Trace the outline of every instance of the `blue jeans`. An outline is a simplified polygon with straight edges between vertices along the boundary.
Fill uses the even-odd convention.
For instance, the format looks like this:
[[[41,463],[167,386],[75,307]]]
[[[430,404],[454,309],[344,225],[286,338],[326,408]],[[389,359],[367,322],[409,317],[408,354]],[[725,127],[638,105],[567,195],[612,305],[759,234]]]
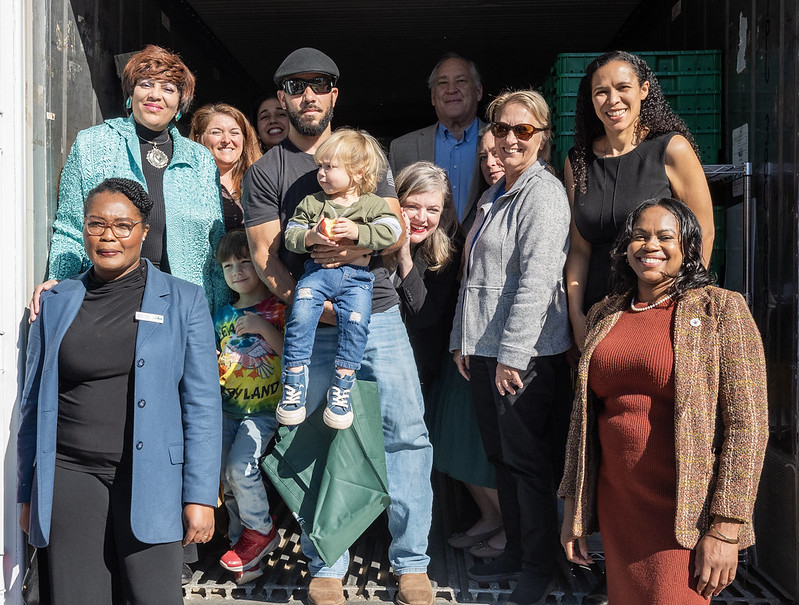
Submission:
[[[223,413],[223,441],[221,467],[221,476],[226,506],[229,513],[229,529],[228,533],[231,544],[236,544],[244,527],[266,534],[271,531],[272,523],[269,504],[260,469],[260,461],[264,454],[266,446],[279,426],[273,412],[244,418],[237,418]]]
[[[289,320],[286,325],[283,355],[283,367],[309,366],[314,336],[325,300],[330,300],[334,305],[338,325],[346,328],[339,331],[335,359],[336,367],[359,370],[368,338],[374,276],[367,266],[344,265],[338,268],[326,269],[311,260],[305,262],[305,272],[298,282]]]
[[[396,306],[386,311],[372,315],[368,340],[358,378],[377,382],[381,405],[386,456],[388,487],[391,503],[388,509],[388,526],[393,539],[388,550],[389,560],[396,575],[426,572],[429,560],[426,554],[432,514],[432,489],[430,479],[432,467],[432,449],[423,417],[424,407],[413,355],[399,310]],[[324,327],[317,330],[310,365],[307,404],[309,414],[323,402],[329,385],[328,376],[333,369],[337,336],[336,327]],[[345,552],[331,567],[327,567],[319,556],[308,537],[303,533],[301,542],[304,554],[309,558],[309,569],[312,577],[344,577],[349,565],[349,553]]]

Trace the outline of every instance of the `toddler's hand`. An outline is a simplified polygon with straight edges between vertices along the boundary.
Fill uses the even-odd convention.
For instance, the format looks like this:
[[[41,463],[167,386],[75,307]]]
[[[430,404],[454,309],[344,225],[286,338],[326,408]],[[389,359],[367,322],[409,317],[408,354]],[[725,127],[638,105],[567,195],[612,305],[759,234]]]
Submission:
[[[339,217],[333,225],[332,230],[334,240],[338,241],[344,238],[350,239],[357,243],[359,235],[358,225],[348,218],[343,217]]]
[[[307,229],[305,237],[305,246],[309,249],[318,244],[330,246],[337,246],[336,242],[328,238],[324,233],[320,231],[317,224],[313,229]]]

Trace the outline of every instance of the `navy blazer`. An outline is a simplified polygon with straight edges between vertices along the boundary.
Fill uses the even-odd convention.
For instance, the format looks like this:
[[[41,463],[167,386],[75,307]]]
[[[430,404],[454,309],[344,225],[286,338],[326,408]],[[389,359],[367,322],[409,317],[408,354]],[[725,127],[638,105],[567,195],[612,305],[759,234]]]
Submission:
[[[183,536],[182,509],[185,504],[194,503],[216,506],[221,456],[221,402],[214,332],[204,293],[200,287],[163,273],[147,262],[148,270],[141,308],[142,312],[163,316],[163,323],[140,320],[136,339],[133,426],[131,528],[136,538],[145,543],[163,543],[181,540]],[[58,353],[63,337],[76,316],[84,298],[88,276],[86,272],[76,277],[62,282],[41,296],[41,315],[30,328],[27,352],[26,373],[21,403],[18,442],[18,502],[31,502],[29,541],[33,546],[42,547],[48,545],[52,511],[58,408]]]

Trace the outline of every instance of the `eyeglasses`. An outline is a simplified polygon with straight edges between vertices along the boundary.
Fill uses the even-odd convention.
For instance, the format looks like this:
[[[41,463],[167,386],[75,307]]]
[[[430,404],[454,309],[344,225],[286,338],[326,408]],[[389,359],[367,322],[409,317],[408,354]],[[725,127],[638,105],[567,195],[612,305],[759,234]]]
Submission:
[[[539,128],[529,124],[518,124],[513,126],[500,122],[493,122],[491,125],[491,133],[497,138],[505,138],[511,130],[512,130],[516,138],[523,141],[529,140],[535,133],[550,130],[547,128]]]
[[[335,80],[327,76],[319,76],[308,80],[299,78],[292,78],[284,80],[282,87],[285,93],[291,95],[298,95],[303,93],[308,86],[313,92],[319,94],[325,94],[330,93],[335,84]]]
[[[92,219],[86,219],[84,223],[86,230],[90,236],[100,236],[104,234],[106,230],[110,227],[112,232],[115,237],[122,239],[128,238],[136,225],[142,223],[142,221],[120,221],[112,223],[108,223],[102,220]]]

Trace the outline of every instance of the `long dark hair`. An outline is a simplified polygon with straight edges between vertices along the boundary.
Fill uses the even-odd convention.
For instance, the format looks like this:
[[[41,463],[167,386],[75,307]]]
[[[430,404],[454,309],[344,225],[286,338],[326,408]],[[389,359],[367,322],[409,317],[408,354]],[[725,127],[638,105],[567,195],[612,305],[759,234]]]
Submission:
[[[617,238],[611,253],[612,261],[612,293],[622,295],[626,294],[637,287],[638,277],[627,261],[627,248],[632,239],[634,229],[642,213],[648,209],[657,206],[662,207],[673,215],[679,226],[680,245],[683,256],[683,262],[679,272],[669,290],[679,300],[688,290],[714,284],[714,278],[709,274],[702,261],[702,229],[695,215],[686,204],[679,200],[667,197],[645,200],[628,215],[623,229]]]
[[[688,128],[680,117],[675,114],[666,100],[656,77],[646,62],[636,55],[623,51],[611,51],[600,56],[589,64],[579,85],[576,105],[574,147],[569,157],[577,191],[583,194],[587,192],[587,157],[592,148],[594,140],[605,134],[604,126],[597,116],[592,103],[592,77],[598,69],[613,61],[621,61],[631,65],[638,79],[639,87],[647,80],[650,87],[647,96],[641,103],[640,115],[635,127],[635,138],[638,142],[671,132],[676,132],[687,138],[699,158],[698,148]]]

